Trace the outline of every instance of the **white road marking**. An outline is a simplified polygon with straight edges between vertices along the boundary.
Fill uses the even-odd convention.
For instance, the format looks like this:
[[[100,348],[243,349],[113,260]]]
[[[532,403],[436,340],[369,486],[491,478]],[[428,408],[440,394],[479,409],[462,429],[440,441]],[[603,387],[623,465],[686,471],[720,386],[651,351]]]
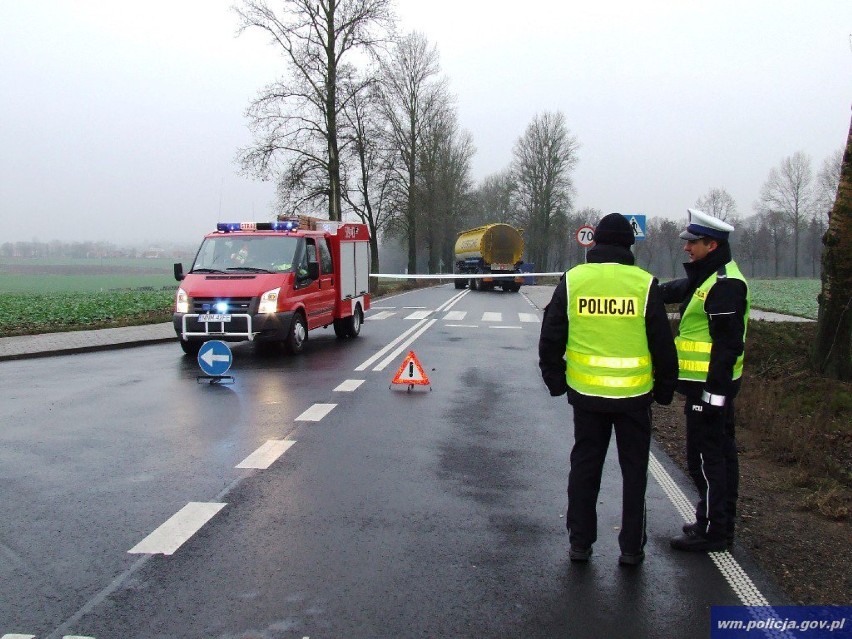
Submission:
[[[201,527],[221,510],[227,504],[216,503],[190,502],[135,546],[127,552],[131,554],[155,554],[172,555],[177,549],[197,532]]]
[[[364,362],[354,369],[356,371],[362,371],[369,367],[374,362],[380,358],[388,351],[407,336],[416,331],[427,321],[424,320],[408,329]]]
[[[467,313],[468,312],[462,311],[451,311],[446,313],[443,319],[446,321],[460,321],[464,319]]]
[[[479,328],[479,326],[477,325],[454,324],[447,324],[444,326],[449,327],[472,328]]]
[[[371,305],[371,310],[383,310],[394,309],[397,307],[393,306],[379,306]]]
[[[336,404],[332,404],[316,403],[297,417],[296,416],[295,421],[313,421],[317,422],[320,421],[338,405]]]
[[[519,313],[519,318],[521,322],[541,323],[538,317],[536,314],[527,313]]]
[[[424,309],[427,307],[423,306],[404,306],[403,309],[408,309],[412,310],[417,309]]]
[[[425,310],[423,311],[416,311],[404,318],[407,320],[421,320],[425,319],[429,317],[433,311],[429,310]]]
[[[708,553],[711,558],[744,605],[749,606],[769,606],[768,602],[738,563],[727,551]],[[694,520],[694,507],[676,483],[655,457],[652,453],[649,458],[649,469],[651,473],[685,521],[689,523]]]
[[[352,392],[362,385],[365,380],[352,379],[348,379],[343,382],[333,389],[334,392]]]
[[[424,319],[405,331],[401,335],[394,339],[376,353],[353,370],[357,371],[362,371],[366,369],[392,349],[400,342],[406,339],[406,337],[416,332],[415,339],[422,333],[421,327],[428,322]],[[468,290],[463,290],[452,297],[445,303],[439,306],[434,312],[437,313],[447,310],[469,292]],[[433,324],[436,320],[429,320],[427,328]],[[413,340],[412,338],[406,345],[410,344]]]
[[[488,328],[493,329],[522,329],[522,327],[520,326],[508,325],[510,326],[493,326],[493,325],[488,327]]]
[[[502,321],[502,313],[498,312],[484,312],[481,321],[486,322],[498,322]]]
[[[365,320],[381,320],[386,319],[396,314],[395,312],[387,311],[383,311],[366,317]]]
[[[373,371],[381,371],[418,337],[434,324],[437,320],[433,319],[428,321],[416,332],[398,346],[379,364],[373,368]]]
[[[36,635],[26,634],[4,634],[0,639],[35,639]]]
[[[273,463],[296,442],[292,440],[268,440],[236,466],[235,468],[266,469]]]
[[[93,639],[95,638],[89,636],[71,635],[65,635],[64,634],[63,639]]]

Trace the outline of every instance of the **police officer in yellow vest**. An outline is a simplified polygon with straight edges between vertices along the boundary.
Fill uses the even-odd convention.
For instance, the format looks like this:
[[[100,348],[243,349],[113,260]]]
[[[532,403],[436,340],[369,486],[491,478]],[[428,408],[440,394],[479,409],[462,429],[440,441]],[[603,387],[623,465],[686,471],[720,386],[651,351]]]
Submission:
[[[679,237],[687,241],[684,248],[691,260],[684,265],[688,277],[661,285],[665,303],[680,303],[681,320],[676,343],[679,362],[678,392],[685,395],[687,466],[699,493],[695,522],[684,526],[682,535],[671,539],[672,548],[687,551],[722,551],[733,544],[739,476],[734,421],[734,399],[739,390],[743,367],[744,345],[750,307],[749,291],[745,278],[732,258],[728,237],[734,226],[696,209],[688,209],[688,227]]]
[[[619,538],[620,564],[635,565],[643,562],[646,539],[645,500],[651,431],[651,402],[671,403],[677,381],[677,361],[671,330],[656,278],[635,265],[630,247],[636,241],[630,223],[619,213],[604,216],[594,231],[595,246],[588,251],[586,263],[570,269],[557,286],[543,317],[539,346],[539,364],[544,381],[553,397],[567,393],[574,412],[574,444],[570,458],[567,523],[571,561],[588,561],[597,537],[597,502],[603,466],[614,427],[623,482],[622,523]]]

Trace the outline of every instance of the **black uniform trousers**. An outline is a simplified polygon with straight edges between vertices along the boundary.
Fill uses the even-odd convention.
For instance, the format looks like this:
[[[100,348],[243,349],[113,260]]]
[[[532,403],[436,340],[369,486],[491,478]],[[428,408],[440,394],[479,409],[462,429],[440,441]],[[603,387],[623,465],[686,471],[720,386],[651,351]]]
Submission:
[[[707,406],[696,400],[687,399],[685,404],[687,463],[688,470],[698,490],[699,498],[696,508],[696,520],[699,532],[710,540],[721,540],[734,535],[739,476],[738,459],[735,437],[734,408],[733,399],[729,398],[723,410],[713,413],[707,413]]]
[[[645,497],[651,433],[651,413],[649,408],[634,412],[593,412],[574,407],[574,444],[570,457],[567,521],[570,545],[579,548],[590,548],[597,539],[597,515],[596,508],[604,463],[613,427],[615,431],[619,462],[622,474],[622,525],[619,537],[619,545],[622,553],[638,553],[643,549],[646,541]]]

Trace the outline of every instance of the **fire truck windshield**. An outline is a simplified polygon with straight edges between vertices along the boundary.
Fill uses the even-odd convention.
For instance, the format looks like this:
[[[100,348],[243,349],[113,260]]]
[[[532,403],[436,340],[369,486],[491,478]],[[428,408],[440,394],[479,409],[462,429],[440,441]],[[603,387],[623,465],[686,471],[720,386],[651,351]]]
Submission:
[[[250,235],[238,233],[230,233],[206,238],[200,248],[190,272],[245,272],[276,273],[292,271],[298,238],[284,235]]]

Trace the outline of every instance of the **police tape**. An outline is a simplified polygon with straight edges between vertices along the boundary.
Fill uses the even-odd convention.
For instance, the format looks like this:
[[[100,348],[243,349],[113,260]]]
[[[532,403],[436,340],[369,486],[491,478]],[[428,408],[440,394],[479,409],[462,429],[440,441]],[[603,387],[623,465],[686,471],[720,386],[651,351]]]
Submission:
[[[542,273],[491,273],[469,274],[399,274],[370,273],[370,277],[388,279],[445,279],[449,280],[458,279],[508,278],[523,277],[541,277],[550,276],[561,277],[566,273],[562,272],[544,272]]]

